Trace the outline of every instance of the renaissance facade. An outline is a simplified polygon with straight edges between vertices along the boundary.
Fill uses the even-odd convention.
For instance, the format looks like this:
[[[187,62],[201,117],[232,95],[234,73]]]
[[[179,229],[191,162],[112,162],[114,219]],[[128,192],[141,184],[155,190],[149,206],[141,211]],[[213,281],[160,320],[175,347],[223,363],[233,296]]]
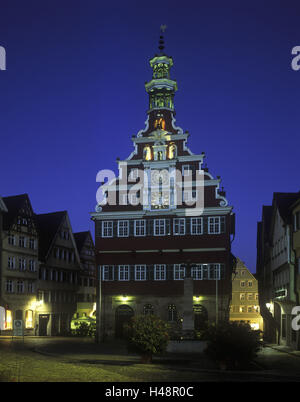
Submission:
[[[228,319],[231,294],[231,278],[234,262],[231,252],[231,244],[234,235],[235,221],[232,209],[228,202],[224,191],[220,189],[220,178],[215,179],[203,165],[205,154],[194,154],[186,144],[190,133],[175,125],[174,97],[178,83],[170,78],[170,70],[173,65],[173,59],[164,53],[163,36],[160,40],[159,53],[149,61],[153,72],[152,79],[144,85],[150,99],[145,128],[132,137],[134,148],[126,160],[118,160],[119,176],[102,188],[103,198],[91,215],[95,223],[95,244],[101,284],[101,322],[102,336],[124,336],[124,324],[135,314],[154,314],[171,323],[175,331],[201,329],[205,323],[222,319]]]

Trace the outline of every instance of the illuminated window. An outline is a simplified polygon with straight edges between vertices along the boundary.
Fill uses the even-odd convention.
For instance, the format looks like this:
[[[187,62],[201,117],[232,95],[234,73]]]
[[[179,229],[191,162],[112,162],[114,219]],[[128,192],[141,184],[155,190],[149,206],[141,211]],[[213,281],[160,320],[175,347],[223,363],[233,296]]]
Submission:
[[[161,118],[157,119],[156,118],[154,125],[155,128],[160,128],[164,130],[165,128],[165,120]]]
[[[241,293],[240,296],[240,300],[245,300],[245,293]]]
[[[33,328],[33,311],[31,310],[27,310],[25,313],[25,328]]]
[[[149,146],[145,146],[144,149],[143,153],[144,157],[144,159],[148,161],[152,159],[151,152],[151,148]]]
[[[252,281],[248,281],[248,287],[252,287],[253,283]]]
[[[245,281],[240,281],[240,287],[245,287]]]
[[[173,159],[173,158],[177,157],[177,148],[175,144],[172,144],[169,148],[169,153],[168,155],[169,159]]]
[[[6,310],[5,325],[5,329],[9,330],[12,329],[12,311],[10,310]]]

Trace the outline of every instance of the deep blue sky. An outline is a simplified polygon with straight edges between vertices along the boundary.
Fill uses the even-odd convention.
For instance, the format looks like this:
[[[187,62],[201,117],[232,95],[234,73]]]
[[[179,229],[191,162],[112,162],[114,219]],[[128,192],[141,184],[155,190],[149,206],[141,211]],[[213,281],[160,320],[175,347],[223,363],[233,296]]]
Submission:
[[[1,0],[0,13],[0,45],[7,49],[7,71],[0,71],[0,195],[5,196],[28,192],[36,214],[68,209],[74,231],[94,230],[89,214],[96,204],[96,174],[101,169],[116,169],[116,157],[125,158],[132,152],[131,136],[144,127],[148,100],[143,84],[152,77],[148,61],[157,51],[160,24],[168,25],[165,37],[167,54],[174,58],[172,77],[177,80],[179,89],[175,98],[177,125],[190,132],[189,147],[195,153],[207,152],[206,162],[213,176],[220,175],[230,204],[234,206],[237,225],[233,251],[255,272],[256,254],[256,225],[261,216],[262,205],[271,204],[273,191],[292,192],[300,190],[299,175],[300,143],[299,135],[300,119],[300,71],[291,70],[291,49],[300,43],[300,1],[227,0],[209,1],[111,1],[77,0],[27,1]]]

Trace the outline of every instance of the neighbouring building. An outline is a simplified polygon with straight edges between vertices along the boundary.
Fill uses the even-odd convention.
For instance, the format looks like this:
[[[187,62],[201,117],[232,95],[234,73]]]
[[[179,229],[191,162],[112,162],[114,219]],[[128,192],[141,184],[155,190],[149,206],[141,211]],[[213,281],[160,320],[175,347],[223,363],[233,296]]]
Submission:
[[[235,271],[232,275],[232,299],[230,307],[230,321],[235,321],[247,323],[254,329],[263,331],[263,325],[262,318],[259,311],[259,302],[258,281],[241,260],[237,257],[237,263]]]
[[[91,315],[95,318],[95,299],[96,295],[95,272],[95,254],[94,243],[89,231],[73,234],[67,211],[56,212],[36,215],[33,210],[28,194],[15,195],[17,196],[0,197],[0,327],[2,334],[12,335],[14,320],[23,320],[24,335],[55,335],[69,333],[72,318],[77,311],[82,315]]]
[[[39,242],[38,233],[35,217],[29,198],[27,194],[17,195],[18,196],[3,197],[2,199],[6,207],[7,211],[3,216],[3,227],[1,241],[2,248],[1,275],[1,288],[0,292],[2,305],[5,309],[5,330],[9,333],[13,328],[13,324],[14,320],[23,320],[24,326],[24,333],[28,335],[34,335],[34,325],[36,318],[35,309],[37,285],[39,268],[38,253]]]
[[[206,323],[229,318],[229,307],[231,296],[231,279],[234,261],[231,249],[235,226],[233,207],[228,204],[224,190],[220,188],[220,177],[214,178],[204,165],[205,153],[195,154],[187,147],[188,132],[175,125],[174,96],[178,85],[169,75],[174,60],[163,52],[164,44],[161,35],[159,51],[149,62],[153,72],[152,79],[144,85],[149,98],[146,126],[131,138],[134,148],[126,160],[118,160],[119,176],[103,189],[106,202],[99,203],[91,216],[95,223],[96,262],[100,269],[101,289],[101,329],[104,336],[122,337],[125,323],[135,314],[156,314],[173,325],[174,330],[186,334],[202,328]],[[181,182],[189,183],[189,191],[181,186]]]
[[[76,322],[85,322],[89,323],[96,320],[96,275],[95,252],[94,242],[90,232],[88,231],[75,233],[74,236],[77,248],[80,258],[79,285],[79,289],[77,295],[77,309],[72,321],[72,325]],[[74,324],[72,328],[75,328]]]
[[[58,212],[36,215],[36,219],[39,232],[39,256],[40,266],[37,293],[37,308],[38,318],[37,322],[39,335],[52,335],[65,334],[69,332],[71,320],[77,308],[77,293],[79,288],[80,259],[67,211]]]
[[[297,218],[297,214],[300,196],[300,192],[296,193],[273,193],[273,199],[272,206],[263,206],[262,221],[258,223],[257,250],[257,272],[259,284],[260,304],[261,313],[264,320],[264,330],[266,340],[295,348],[299,348],[300,341],[298,332],[292,329],[292,310],[294,306],[299,305],[299,281],[298,262],[297,258],[298,252],[297,243],[298,239]]]

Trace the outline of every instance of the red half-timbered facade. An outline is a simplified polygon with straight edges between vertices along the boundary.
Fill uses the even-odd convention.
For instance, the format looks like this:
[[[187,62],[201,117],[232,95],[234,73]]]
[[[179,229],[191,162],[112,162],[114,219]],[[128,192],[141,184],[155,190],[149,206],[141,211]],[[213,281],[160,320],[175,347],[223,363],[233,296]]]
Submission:
[[[174,61],[163,52],[163,38],[160,37],[160,53],[149,60],[154,76],[144,85],[150,98],[145,127],[132,137],[133,150],[126,160],[118,160],[119,176],[100,188],[103,194],[102,200],[91,215],[95,223],[95,235],[96,257],[101,279],[101,327],[105,336],[122,336],[124,323],[134,314],[155,314],[168,321],[179,331],[184,325],[185,317],[192,317],[194,330],[201,329],[205,322],[228,318],[231,293],[231,277],[234,259],[231,253],[231,245],[234,235],[235,219],[224,191],[220,189],[220,177],[214,178],[204,165],[205,153],[195,154],[187,146],[189,134],[175,124],[174,97],[178,84],[170,78],[170,70]],[[188,277],[192,286],[184,285]],[[187,306],[192,310],[188,315]]]

